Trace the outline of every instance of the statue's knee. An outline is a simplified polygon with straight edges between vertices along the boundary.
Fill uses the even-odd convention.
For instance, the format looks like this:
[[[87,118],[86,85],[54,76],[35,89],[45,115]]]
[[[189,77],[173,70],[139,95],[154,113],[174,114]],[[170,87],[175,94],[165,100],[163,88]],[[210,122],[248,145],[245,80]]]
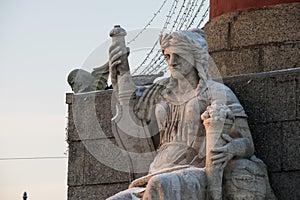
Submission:
[[[224,171],[224,193],[227,199],[237,200],[240,199],[265,199],[266,193],[266,176],[262,169],[254,162],[246,159],[241,159],[237,160],[233,160],[229,162]]]
[[[169,177],[165,177],[165,174],[158,174],[160,175],[156,175],[152,177],[149,181],[147,185],[147,188],[153,190],[157,190],[159,188],[163,188],[165,184],[163,183],[167,180],[164,180]]]
[[[148,185],[160,185],[161,183],[161,175],[156,175],[154,176],[149,180]]]

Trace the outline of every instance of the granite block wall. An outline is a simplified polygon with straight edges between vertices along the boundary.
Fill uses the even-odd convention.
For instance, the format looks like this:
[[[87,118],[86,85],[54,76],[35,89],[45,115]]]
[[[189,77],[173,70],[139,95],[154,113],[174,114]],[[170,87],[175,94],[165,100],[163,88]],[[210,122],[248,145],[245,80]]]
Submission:
[[[112,116],[111,101],[112,90],[108,91],[103,91],[74,95],[70,93],[66,95],[66,102],[68,105],[68,114],[67,141],[69,145],[68,174],[68,200],[82,199],[85,200],[104,199],[118,192],[127,188],[130,180],[131,180],[130,174],[112,169],[99,161],[94,153],[97,152],[101,153],[105,151],[109,159],[114,160],[109,157],[115,157],[114,153],[109,151],[108,141],[114,143],[114,140],[111,129],[111,120]],[[103,131],[97,130],[93,124],[96,119]],[[75,104],[77,108],[73,108]]]
[[[222,76],[227,76],[244,74],[271,71],[283,69],[296,68],[300,67],[300,5],[299,1],[294,3],[290,3],[264,7],[249,9],[245,11],[237,11],[221,15],[211,20],[204,27],[211,57],[217,65]]]
[[[300,109],[300,68],[285,70],[246,75],[227,77],[223,79],[225,84],[229,86],[236,94],[247,112],[249,119],[249,123],[255,145],[256,155],[263,160],[267,164],[272,187],[278,199],[286,200],[288,199],[293,200],[300,199]]]
[[[300,199],[300,191],[299,187],[300,183],[300,68],[288,70],[233,76],[223,78],[224,83],[230,87],[236,94],[247,112],[254,142],[257,156],[264,160],[268,167],[271,184],[275,193],[279,200],[295,200]],[[118,192],[127,188],[129,183],[133,176],[128,173],[119,171],[112,169],[99,161],[90,151],[91,147],[102,152],[106,151],[104,156],[109,156],[113,159],[114,155],[109,150],[108,141],[114,143],[114,138],[111,131],[111,123],[112,113],[111,100],[112,90],[75,95],[71,94],[67,94],[66,101],[68,105],[68,133],[69,153],[68,176],[68,200],[82,199],[86,200],[95,199],[104,199]],[[96,119],[104,132],[88,127],[88,121],[85,125],[83,119],[96,120],[91,118],[90,112],[96,113]],[[86,132],[78,134],[78,129],[82,129],[83,126]],[[82,106],[79,110],[73,108],[74,104]],[[72,114],[75,112],[80,115],[79,119]],[[89,148],[85,148],[88,144]]]

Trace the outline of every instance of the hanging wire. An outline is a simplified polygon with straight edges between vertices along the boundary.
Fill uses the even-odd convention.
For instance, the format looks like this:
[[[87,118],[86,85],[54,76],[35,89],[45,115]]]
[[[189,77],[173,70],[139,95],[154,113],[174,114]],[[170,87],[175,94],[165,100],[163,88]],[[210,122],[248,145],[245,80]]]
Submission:
[[[152,73],[157,73],[161,71],[165,73],[168,69],[167,65],[162,65],[165,61],[163,58],[162,61],[158,62],[160,63],[158,64],[154,67],[153,66],[153,70],[150,71],[150,75]],[[197,16],[203,8],[204,4],[205,4],[205,0],[202,0],[202,1],[199,6],[196,13],[195,14],[193,18],[189,18],[191,19],[186,23],[189,24],[186,29],[189,29],[193,24]],[[201,25],[206,18],[208,14],[209,10],[209,7],[208,7],[203,15],[199,24]]]
[[[198,25],[197,26],[198,29],[202,24],[203,22],[206,18],[209,12],[210,7],[208,6],[203,15],[202,16],[202,17]],[[161,69],[160,71],[164,72],[164,73],[168,70],[168,66],[166,65],[164,65]],[[203,6],[202,3],[204,4],[205,0],[203,0],[200,5],[197,11],[199,13]],[[193,25],[192,24],[191,22],[189,26]],[[194,18],[196,19],[195,15]],[[193,20],[192,23],[194,20],[193,18]]]
[[[209,12],[210,6],[208,6],[208,7],[202,17],[202,18],[199,23],[198,22],[197,28],[199,28],[207,16]]]
[[[160,50],[158,52],[160,53],[159,56],[155,58],[154,64],[157,64],[151,67],[153,68],[147,72],[150,74],[157,73],[159,73],[161,68],[162,68],[162,64],[165,63],[165,59],[163,59],[163,56]],[[187,14],[188,15],[190,15],[190,17],[187,17],[186,15],[186,19],[182,22],[187,22],[185,26],[186,26],[187,30],[189,28],[187,24],[191,21],[192,17],[194,18],[196,18],[195,16],[193,17],[193,14],[195,11],[196,6],[197,8],[198,0],[194,0],[193,2],[189,2],[191,5]],[[185,6],[185,1],[184,1],[178,14],[174,24],[173,23],[172,30],[169,32],[172,32],[182,11],[182,10]],[[199,7],[196,14],[194,15],[197,15],[200,10],[202,6],[200,7]],[[202,0],[202,2],[200,3],[202,3],[206,0]],[[188,7],[187,5],[186,7]]]
[[[184,25],[186,30],[188,29],[188,25],[187,25],[190,20],[192,19],[193,15],[194,12],[198,4],[198,0],[194,0],[193,2],[192,0],[191,6],[184,20]]]
[[[172,28],[170,32],[173,30],[178,22],[179,16],[180,16],[182,12],[184,7],[185,7],[186,0],[183,0],[183,2],[179,11],[172,27]]]
[[[168,16],[167,14],[167,19],[162,30],[161,29],[160,35],[168,28],[168,24],[169,25],[172,18],[175,13],[176,8],[177,10],[177,5],[179,1],[180,0],[175,0],[173,6],[172,4],[171,11],[170,9]],[[156,62],[155,59],[160,52],[159,50],[158,50],[155,55],[152,59],[148,65],[145,69],[146,69],[152,66],[153,62]],[[157,42],[158,44],[158,39]],[[142,73],[144,73],[143,71]]]
[[[168,24],[169,25],[173,15],[175,14],[175,11],[177,7],[177,5],[179,1],[180,0],[174,0],[174,2],[172,4],[171,8],[168,13],[167,18],[161,31],[160,30],[160,35],[168,28]],[[135,74],[143,67],[146,62],[150,57],[150,56],[153,52],[157,45],[159,41],[160,40],[156,40],[156,41],[153,46],[149,53],[148,52],[146,57],[140,65],[140,66],[135,69],[133,73],[134,74]],[[138,74],[142,74],[145,73],[145,72],[147,68],[145,68]]]
[[[128,45],[136,40],[147,28],[151,25],[154,20],[158,15],[161,11],[164,6],[168,0],[164,0],[162,4],[158,10],[159,11],[156,11],[153,15],[153,16],[150,20],[144,27],[134,38],[127,42],[127,46]]]
[[[189,21],[192,21],[190,20],[194,17],[194,13],[196,9],[198,6],[198,0],[195,1],[193,1],[191,7],[187,16],[186,17],[185,22],[185,26],[184,24],[186,31],[188,28]]]
[[[153,68],[153,69],[149,71],[149,74],[153,74],[157,72],[159,72],[160,67],[161,69],[162,64],[166,62],[165,59],[163,59],[154,67]],[[160,58],[164,56],[162,54],[162,56]]]
[[[200,12],[202,8],[203,7],[206,0],[202,0],[198,8],[191,21],[188,22],[189,26],[188,24],[187,29],[188,29],[193,25],[195,20]]]
[[[182,4],[170,31],[171,33],[176,26],[175,30],[179,30],[183,27],[188,30],[194,23],[201,10],[202,10],[206,0],[202,0],[198,7],[198,0],[188,0],[190,1],[183,0]],[[132,74],[137,74],[137,72],[140,71],[138,74],[150,74],[157,73],[161,71],[165,73],[168,69],[167,65],[162,63],[166,63],[162,53],[159,49],[144,69],[143,67],[150,57],[150,55],[154,53],[154,50],[158,44],[159,40],[157,40],[154,44],[150,51],[142,63]],[[172,17],[175,13],[179,0],[173,1],[173,3],[168,15],[165,23],[160,33],[161,35],[165,31],[170,23]],[[209,5],[201,19],[199,23],[196,27],[199,28],[203,22],[206,18],[209,12]],[[197,5],[198,8],[196,12]]]
[[[160,50],[157,50],[156,54],[155,55],[149,64],[144,69],[141,73],[141,74],[145,74],[147,72],[149,74],[150,74],[155,70],[152,69],[156,69],[159,67],[161,67],[161,65],[164,61],[165,60],[159,61],[164,58]],[[182,12],[184,7],[186,7],[185,4],[186,4],[186,0],[184,0],[177,15],[176,19],[175,19],[171,29],[170,32],[172,32],[178,22],[178,20]],[[174,14],[175,14],[175,10],[177,7],[177,3],[173,13]],[[176,2],[178,3],[180,2]],[[155,65],[156,63],[156,67]]]
[[[34,160],[49,159],[65,159],[68,157],[64,156],[40,156],[38,157],[14,157],[0,158],[0,161],[8,161],[12,160],[10,161],[17,160]]]
[[[191,2],[191,0],[189,0],[185,6],[184,5],[185,9],[182,15],[181,16],[177,26],[175,30],[178,30],[183,26],[185,17],[189,9]]]
[[[210,7],[208,5],[208,7],[202,17],[200,21],[197,26],[198,29],[206,18],[209,12]],[[164,73],[168,70],[168,66],[164,66],[161,71],[165,72]]]
[[[138,71],[142,69],[143,66],[149,58],[150,56],[153,52],[158,43],[159,40],[156,40],[156,41],[151,49],[146,55],[146,57],[142,62],[139,67],[136,68],[132,73],[133,75],[137,74]],[[139,72],[139,74],[143,74],[143,73],[145,69],[143,70],[141,71],[143,72]]]

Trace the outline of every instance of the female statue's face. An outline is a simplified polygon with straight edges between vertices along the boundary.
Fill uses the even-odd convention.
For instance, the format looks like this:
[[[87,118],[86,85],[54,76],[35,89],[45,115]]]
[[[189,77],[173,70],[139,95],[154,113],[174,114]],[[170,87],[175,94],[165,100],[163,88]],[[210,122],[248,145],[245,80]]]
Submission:
[[[187,77],[190,73],[195,73],[194,64],[194,59],[192,54],[190,54],[180,55],[173,52],[169,49],[168,48],[164,50],[164,54],[166,58],[168,66],[173,78],[178,79],[183,79]]]

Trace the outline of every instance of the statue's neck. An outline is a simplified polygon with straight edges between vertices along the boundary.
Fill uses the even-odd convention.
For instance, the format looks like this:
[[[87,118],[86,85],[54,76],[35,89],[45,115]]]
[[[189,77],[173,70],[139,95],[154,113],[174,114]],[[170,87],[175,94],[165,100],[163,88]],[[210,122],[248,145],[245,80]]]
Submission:
[[[192,90],[196,89],[199,82],[199,78],[197,73],[189,73],[188,75],[181,79],[177,79],[178,83],[178,90],[175,92],[179,95],[181,94],[184,95],[186,93],[190,92]]]
[[[195,91],[197,87],[199,82],[199,77],[196,75],[198,74],[193,73],[193,76],[186,76],[185,78],[181,79],[176,79],[176,85],[175,85],[171,88],[169,88],[169,92],[165,92],[164,96],[168,101],[179,105],[188,101],[191,99],[196,97],[197,96],[196,91]]]

